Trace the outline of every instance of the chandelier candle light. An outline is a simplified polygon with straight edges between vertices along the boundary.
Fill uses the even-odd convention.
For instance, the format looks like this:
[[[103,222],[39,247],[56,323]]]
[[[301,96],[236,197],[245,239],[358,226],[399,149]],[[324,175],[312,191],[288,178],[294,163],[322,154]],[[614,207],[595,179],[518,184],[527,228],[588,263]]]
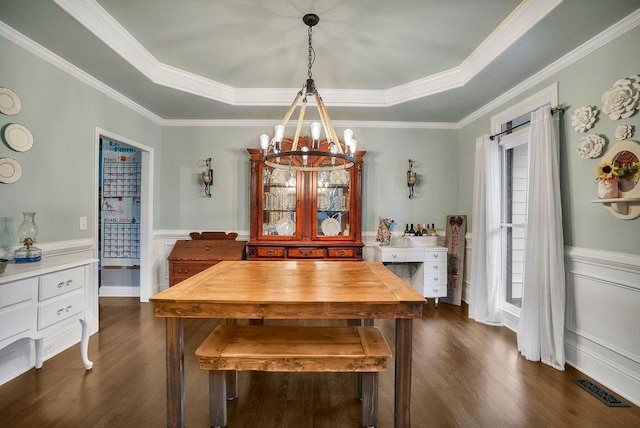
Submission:
[[[270,139],[267,134],[262,134],[259,139],[265,165],[275,168],[306,171],[347,169],[353,166],[355,161],[353,156],[356,151],[356,142],[350,129],[344,130],[344,140],[340,141],[332,124],[323,101],[319,94],[312,77],[312,65],[315,59],[315,52],[312,46],[312,29],[320,20],[316,14],[305,14],[302,21],[308,26],[308,78],[302,88],[297,94],[281,123],[276,126],[274,136]],[[310,125],[311,137],[300,137],[301,130],[306,108],[308,96],[314,97],[321,122],[314,122]],[[301,100],[299,116],[293,140],[284,137],[285,129],[290,118],[297,107]],[[326,140],[320,140],[321,130],[326,135]]]

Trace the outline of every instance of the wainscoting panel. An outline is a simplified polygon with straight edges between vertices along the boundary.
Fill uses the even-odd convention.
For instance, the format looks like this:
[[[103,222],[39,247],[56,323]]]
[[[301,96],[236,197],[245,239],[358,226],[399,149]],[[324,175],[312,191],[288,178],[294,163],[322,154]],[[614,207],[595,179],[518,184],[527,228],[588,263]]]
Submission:
[[[565,252],[566,259],[567,299],[565,345],[567,363],[573,366],[635,404],[640,406],[640,256],[575,248],[567,248]]]

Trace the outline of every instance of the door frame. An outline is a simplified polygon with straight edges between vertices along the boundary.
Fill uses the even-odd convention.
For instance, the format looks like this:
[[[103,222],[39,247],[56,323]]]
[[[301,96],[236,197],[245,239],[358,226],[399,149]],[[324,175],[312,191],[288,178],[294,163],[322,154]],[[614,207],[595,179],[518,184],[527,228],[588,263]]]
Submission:
[[[98,253],[97,248],[99,212],[98,200],[99,196],[98,187],[98,176],[100,157],[100,141],[102,137],[123,143],[141,150],[141,198],[140,241],[140,302],[148,302],[153,290],[152,277],[152,266],[151,253],[153,241],[153,179],[154,149],[150,147],[102,128],[96,127],[95,132],[94,153],[95,167],[94,194],[95,207],[93,215],[94,235],[96,244],[96,253]]]

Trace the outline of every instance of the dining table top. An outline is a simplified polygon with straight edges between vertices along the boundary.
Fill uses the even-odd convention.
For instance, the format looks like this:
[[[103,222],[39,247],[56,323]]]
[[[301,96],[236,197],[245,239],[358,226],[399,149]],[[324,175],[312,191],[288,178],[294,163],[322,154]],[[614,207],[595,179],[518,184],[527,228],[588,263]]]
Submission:
[[[399,278],[379,262],[321,261],[306,261],[223,261],[151,297],[157,317],[212,318],[335,318],[421,318],[425,298]]]

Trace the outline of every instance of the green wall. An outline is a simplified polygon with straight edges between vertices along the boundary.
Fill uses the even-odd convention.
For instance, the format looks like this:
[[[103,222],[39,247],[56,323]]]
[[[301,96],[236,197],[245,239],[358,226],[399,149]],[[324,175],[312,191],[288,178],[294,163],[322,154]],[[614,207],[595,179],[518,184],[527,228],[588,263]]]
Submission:
[[[614,133],[618,125],[632,125],[636,128],[633,140],[640,141],[640,113],[636,114],[630,118],[613,121],[601,111],[602,107],[601,96],[615,81],[628,76],[640,74],[640,58],[637,54],[640,37],[640,26],[632,30],[586,56],[485,116],[460,129],[460,171],[465,171],[460,177],[460,211],[471,211],[473,180],[473,163],[475,140],[477,136],[490,132],[490,120],[492,116],[557,81],[559,85],[559,102],[566,110],[560,122],[561,172],[561,187],[563,203],[563,219],[565,245],[569,246],[635,254],[640,254],[640,218],[633,220],[621,220],[614,217],[599,204],[592,203],[596,196],[595,170],[601,159],[581,159],[576,152],[579,139],[593,133],[605,136],[609,143],[603,152],[617,142]],[[585,133],[577,133],[571,125],[571,116],[576,108],[587,105],[595,106],[600,111],[596,125]]]
[[[158,225],[159,229],[200,229],[249,230],[249,156],[246,149],[258,147],[258,135],[271,130],[257,127],[164,127],[163,132],[162,190],[160,194],[162,205]],[[452,130],[354,128],[354,135],[358,141],[359,150],[366,150],[363,172],[363,231],[376,231],[378,216],[394,218],[403,230],[405,223],[435,223],[442,229],[446,215],[458,212],[457,174],[451,172],[450,166],[457,163],[457,131]],[[213,157],[214,180],[211,199],[202,197],[199,175],[204,169],[202,160]],[[409,158],[418,162],[417,171],[419,175],[418,198],[409,199],[406,178]]]
[[[22,165],[22,177],[14,184],[0,184],[0,217],[13,217],[15,229],[21,224],[23,211],[34,211],[39,229],[38,242],[51,242],[87,238],[93,238],[93,214],[96,208],[94,191],[95,185],[95,128],[99,127],[149,146],[160,148],[161,130],[159,125],[126,107],[100,92],[0,36],[0,86],[10,88],[19,95],[22,103],[22,110],[15,116],[0,115],[0,128],[12,123],[24,124],[32,133],[35,140],[32,149],[26,152],[14,152],[4,142],[0,142],[0,157],[12,157]],[[79,231],[79,216],[87,216],[89,221],[88,230]]]

